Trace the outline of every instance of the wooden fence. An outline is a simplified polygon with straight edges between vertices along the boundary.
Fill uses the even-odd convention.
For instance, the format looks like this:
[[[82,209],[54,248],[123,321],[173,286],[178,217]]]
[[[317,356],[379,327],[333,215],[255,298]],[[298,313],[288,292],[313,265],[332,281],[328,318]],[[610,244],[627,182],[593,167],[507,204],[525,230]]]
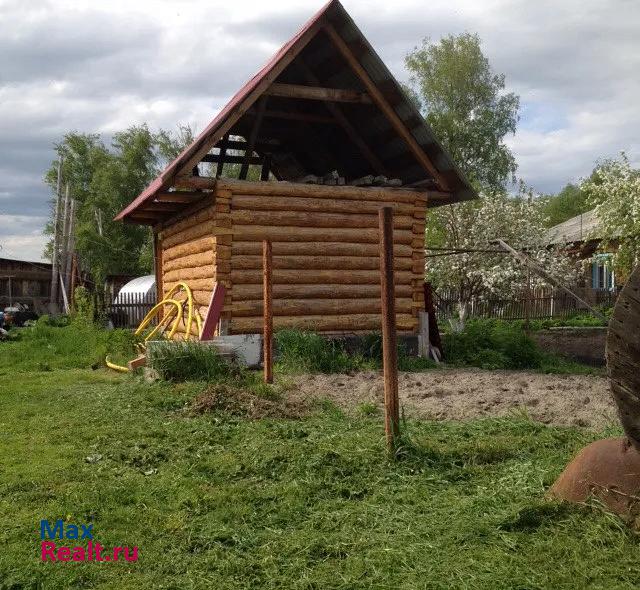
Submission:
[[[118,295],[117,299],[107,307],[107,316],[115,328],[136,328],[156,303],[156,295],[154,291],[153,293],[127,293]]]
[[[532,292],[530,298],[523,294],[513,298],[503,298],[493,297],[472,299],[469,306],[469,317],[480,318],[489,318],[509,320],[539,319],[558,318],[566,318],[587,309],[573,297],[564,291],[556,289],[540,289]],[[458,316],[458,296],[455,291],[434,291],[434,303],[438,320],[444,321]],[[580,289],[575,292],[585,300],[589,301],[595,306],[609,306],[615,303],[616,293],[609,291],[592,291],[588,294],[585,289]]]

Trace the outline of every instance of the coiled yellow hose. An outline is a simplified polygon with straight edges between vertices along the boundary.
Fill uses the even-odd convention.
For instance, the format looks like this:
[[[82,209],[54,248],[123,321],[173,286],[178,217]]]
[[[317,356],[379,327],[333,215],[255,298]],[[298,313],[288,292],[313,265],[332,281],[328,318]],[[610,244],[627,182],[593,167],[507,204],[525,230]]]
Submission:
[[[144,344],[158,333],[164,336],[166,330],[173,319],[167,338],[172,340],[182,320],[185,326],[184,340],[190,340],[193,322],[195,318],[198,339],[202,331],[202,319],[198,310],[194,308],[192,291],[186,283],[180,282],[175,285],[166,295],[164,299],[155,305],[143,319],[133,334],[141,335],[151,322],[167,305],[171,306],[169,310],[152,330],[144,337]],[[126,366],[118,365],[111,362],[108,355],[105,360],[106,366],[119,372],[128,372],[131,370]],[[186,299],[177,299],[174,297],[182,291],[186,294]],[[186,323],[184,322],[185,304],[187,313]],[[146,347],[143,343],[141,352],[146,351]]]

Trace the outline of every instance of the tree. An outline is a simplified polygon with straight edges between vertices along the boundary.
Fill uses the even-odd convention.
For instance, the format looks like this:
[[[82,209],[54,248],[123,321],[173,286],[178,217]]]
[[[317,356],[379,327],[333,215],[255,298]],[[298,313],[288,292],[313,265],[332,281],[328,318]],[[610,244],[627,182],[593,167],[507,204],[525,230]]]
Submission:
[[[586,193],[577,185],[569,183],[556,195],[548,195],[541,197],[544,207],[544,211],[548,219],[549,228],[581,214],[591,210]]]
[[[605,161],[598,165],[590,177],[581,184],[580,188],[587,196],[589,206],[594,208],[599,223],[596,237],[601,239],[599,250],[603,252],[612,252],[612,264],[623,277],[629,275],[640,259],[640,170],[632,168],[626,155],[622,153],[619,159]]]
[[[443,230],[451,234],[457,249],[469,251],[450,255],[445,252],[432,252],[427,263],[427,276],[436,288],[453,290],[458,296],[460,321],[464,321],[468,313],[471,300],[495,295],[506,298],[520,295],[527,285],[527,270],[512,256],[502,251],[491,241],[500,238],[519,251],[523,251],[553,276],[569,284],[577,275],[577,263],[560,251],[549,248],[545,241],[546,219],[541,200],[522,197],[514,198],[502,192],[482,194],[480,199],[466,207],[464,215],[448,217],[450,225],[443,227],[435,226],[427,229],[427,242],[431,243],[431,232]],[[531,287],[545,285],[544,280],[536,275],[531,275]]]
[[[162,131],[153,134],[145,124],[115,134],[108,149],[97,134],[68,133],[56,147],[56,152],[64,158],[62,173],[63,183],[69,186],[71,196],[77,201],[75,237],[76,250],[83,267],[88,270],[99,290],[108,274],[144,274],[151,272],[151,233],[148,227],[113,222],[114,216],[140,193],[158,174],[163,165],[184,147],[183,143],[190,136],[182,127],[176,135]],[[57,160],[45,174],[45,181],[55,190],[57,178]],[[48,222],[45,232],[51,233],[52,223]]]
[[[456,163],[476,186],[491,190],[500,190],[510,180],[514,180],[517,167],[514,156],[504,142],[505,135],[515,133],[518,120],[519,98],[515,93],[504,93],[505,75],[493,73],[487,58],[482,53],[479,35],[466,33],[458,36],[451,35],[441,39],[439,43],[433,43],[428,39],[424,39],[421,46],[407,56],[405,62],[409,73],[413,99],[419,101],[426,119],[437,137]]]

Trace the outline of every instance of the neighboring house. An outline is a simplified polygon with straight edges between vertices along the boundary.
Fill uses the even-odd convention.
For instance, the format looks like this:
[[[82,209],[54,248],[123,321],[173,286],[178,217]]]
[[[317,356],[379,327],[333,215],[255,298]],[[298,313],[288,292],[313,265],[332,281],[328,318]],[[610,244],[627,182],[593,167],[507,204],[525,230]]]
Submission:
[[[47,308],[50,296],[51,264],[47,263],[16,260],[4,258],[0,258],[0,309],[13,305],[22,304],[39,313],[45,313]]]
[[[549,229],[547,235],[547,240],[550,245],[561,246],[581,260],[591,262],[585,266],[584,283],[586,294],[593,301],[599,302],[606,298],[606,294],[616,292],[618,288],[614,271],[610,264],[612,253],[596,253],[599,247],[601,239],[598,230],[598,222],[594,209],[574,217]]]

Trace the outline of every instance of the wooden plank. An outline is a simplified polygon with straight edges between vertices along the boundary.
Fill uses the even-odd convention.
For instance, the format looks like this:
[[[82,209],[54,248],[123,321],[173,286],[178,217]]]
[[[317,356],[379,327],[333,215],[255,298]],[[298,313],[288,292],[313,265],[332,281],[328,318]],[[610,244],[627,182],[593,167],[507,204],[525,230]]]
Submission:
[[[245,152],[239,175],[239,178],[244,180],[247,176],[251,159],[254,151],[256,142],[263,118],[267,102],[267,96],[261,96],[258,100],[257,113],[253,123],[248,142]]]
[[[219,178],[222,174],[226,156],[227,149],[229,144],[229,136],[227,133],[222,139],[219,149],[219,155],[217,163],[216,172],[216,178]]]
[[[157,193],[155,199],[160,202],[172,203],[189,204],[193,203],[207,196],[208,193],[188,191],[172,191],[170,192],[161,192]]]
[[[436,168],[420,146],[412,134],[390,104],[386,100],[375,83],[354,55],[344,40],[330,23],[325,23],[324,28],[335,46],[345,59],[362,82],[373,101],[384,114],[392,125],[398,134],[405,142],[416,159],[436,181],[440,189],[447,191],[451,189],[442,174]]]
[[[211,340],[220,319],[224,302],[225,294],[225,288],[221,283],[216,283],[213,289],[210,302],[204,320],[201,334],[199,340],[204,341]]]
[[[300,99],[352,103],[369,104],[372,102],[370,97],[365,93],[349,89],[330,88],[292,84],[274,83],[265,91],[265,95],[280,97]]]
[[[394,279],[393,234],[393,212],[391,208],[385,207],[379,211],[380,237],[380,269],[382,320],[383,368],[385,415],[385,430],[388,452],[394,458],[399,434],[398,365]]]
[[[263,353],[264,371],[264,379],[265,383],[273,383],[273,319],[272,296],[272,250],[270,241],[266,240],[263,243],[263,341],[264,349]]]
[[[202,162],[217,163],[242,164],[245,160],[245,156],[235,155],[227,155],[223,156],[220,154],[207,154],[202,157]],[[257,165],[262,163],[262,158],[257,156],[251,156],[249,159],[249,164]],[[206,176],[201,178],[207,178]]]

